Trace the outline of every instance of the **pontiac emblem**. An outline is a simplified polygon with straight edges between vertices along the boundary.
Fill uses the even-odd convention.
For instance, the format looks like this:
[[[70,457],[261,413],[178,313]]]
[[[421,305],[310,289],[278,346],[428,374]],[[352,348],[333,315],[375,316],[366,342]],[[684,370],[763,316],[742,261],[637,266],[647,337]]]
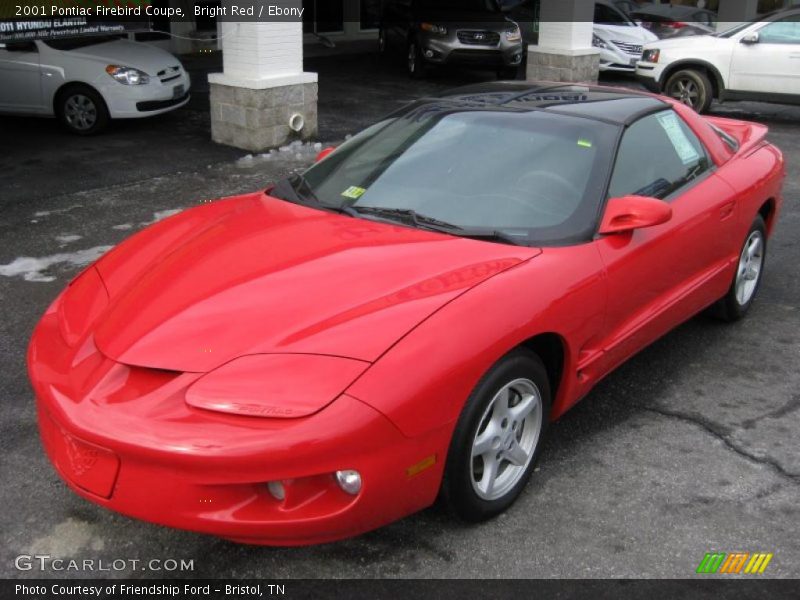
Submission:
[[[95,449],[91,448],[80,443],[69,437],[65,438],[67,454],[72,471],[77,476],[81,476],[94,467],[98,460],[99,452]]]

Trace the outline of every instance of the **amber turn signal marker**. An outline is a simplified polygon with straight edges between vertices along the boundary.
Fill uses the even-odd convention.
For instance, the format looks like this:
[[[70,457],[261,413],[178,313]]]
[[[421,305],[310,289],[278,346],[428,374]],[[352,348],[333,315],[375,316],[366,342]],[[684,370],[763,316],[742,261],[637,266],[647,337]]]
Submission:
[[[408,477],[414,476],[427,469],[431,467],[435,464],[436,460],[436,455],[432,455],[425,458],[421,461],[407,468],[406,472]]]

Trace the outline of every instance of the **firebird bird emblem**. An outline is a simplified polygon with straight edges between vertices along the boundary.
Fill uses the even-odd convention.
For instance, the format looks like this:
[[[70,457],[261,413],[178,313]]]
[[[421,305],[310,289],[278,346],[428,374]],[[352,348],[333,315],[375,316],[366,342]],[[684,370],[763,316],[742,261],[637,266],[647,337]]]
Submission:
[[[76,476],[80,476],[84,474],[94,467],[98,460],[98,451],[81,444],[70,438],[66,438],[67,453],[71,469]]]

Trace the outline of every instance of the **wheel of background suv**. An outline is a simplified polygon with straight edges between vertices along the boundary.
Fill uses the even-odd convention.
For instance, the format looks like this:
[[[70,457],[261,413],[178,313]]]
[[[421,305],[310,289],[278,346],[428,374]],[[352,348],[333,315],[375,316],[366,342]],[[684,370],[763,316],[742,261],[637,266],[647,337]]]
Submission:
[[[471,394],[459,418],[449,449],[442,488],[442,498],[451,511],[464,520],[474,522],[490,518],[505,510],[516,500],[530,477],[542,446],[550,412],[550,388],[546,371],[539,357],[528,351],[516,350],[497,362],[481,379]]]
[[[384,29],[381,25],[378,32],[378,50],[380,54],[384,54],[386,52],[387,48],[386,34]]]
[[[61,122],[69,131],[81,135],[92,135],[98,133],[107,127],[110,119],[106,105],[100,94],[87,85],[75,84],[67,87],[58,93],[55,103],[55,109],[57,116]]]
[[[707,111],[713,99],[713,88],[707,76],[703,72],[692,69],[686,69],[675,72],[668,79],[665,88],[665,94],[691,107],[700,114]]]
[[[420,47],[416,40],[410,40],[407,49],[407,73],[413,78],[423,78],[427,73],[427,66]]]
[[[726,295],[712,308],[712,312],[721,319],[731,322],[741,319],[749,310],[758,292],[764,272],[767,246],[766,229],[764,219],[759,215],[753,223],[746,237],[741,250],[736,272],[730,288]]]

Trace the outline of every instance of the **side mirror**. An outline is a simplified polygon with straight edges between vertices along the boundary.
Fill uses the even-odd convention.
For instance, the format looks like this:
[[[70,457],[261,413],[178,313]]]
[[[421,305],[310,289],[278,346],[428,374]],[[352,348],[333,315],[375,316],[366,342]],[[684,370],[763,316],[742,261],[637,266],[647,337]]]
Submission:
[[[644,228],[650,227],[664,223],[670,220],[672,216],[672,209],[669,204],[658,199],[642,196],[631,195],[609,200],[601,224],[599,233],[604,235],[622,233]]]
[[[317,156],[315,160],[315,162],[320,162],[333,152],[334,152],[336,148],[334,147],[327,147],[320,151]]]
[[[758,32],[754,32],[746,35],[741,38],[740,43],[748,45],[756,44],[760,42],[760,37]]]

